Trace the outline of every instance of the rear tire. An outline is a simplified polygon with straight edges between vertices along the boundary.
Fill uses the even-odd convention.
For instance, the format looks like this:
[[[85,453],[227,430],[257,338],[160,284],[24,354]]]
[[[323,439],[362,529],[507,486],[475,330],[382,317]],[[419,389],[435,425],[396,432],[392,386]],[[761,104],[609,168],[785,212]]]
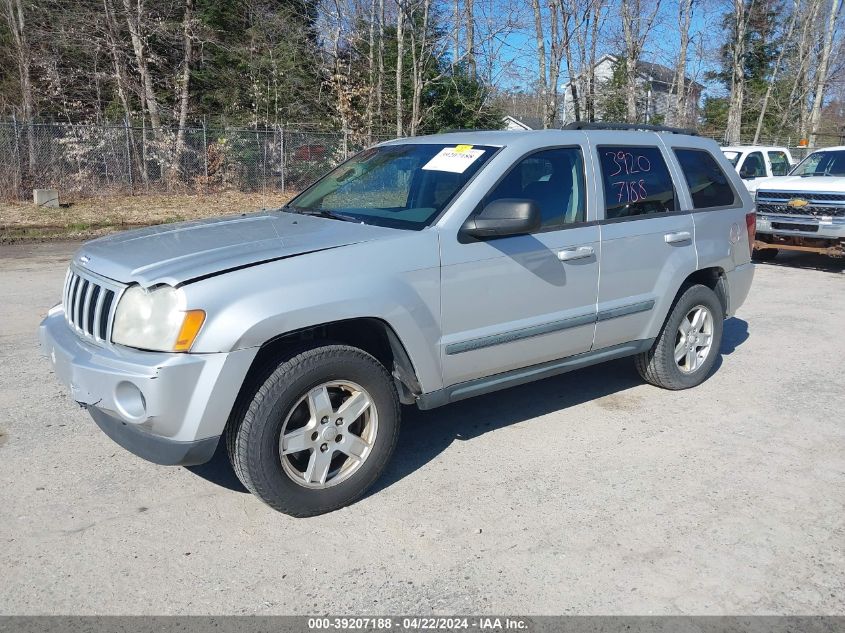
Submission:
[[[394,450],[400,425],[400,411],[397,393],[391,376],[374,357],[357,348],[327,343],[298,353],[280,363],[234,413],[227,430],[227,449],[235,472],[246,488],[274,509],[296,517],[312,516],[332,511],[357,501],[382,473]]]
[[[702,285],[694,285],[684,290],[674,305],[651,349],[634,357],[638,371],[644,380],[654,385],[671,390],[678,390],[697,386],[707,378],[718,356],[722,338],[724,310],[718,297],[710,288]]]
[[[779,252],[777,248],[765,248],[759,249],[755,248],[752,253],[752,259],[755,261],[770,261],[774,260],[777,256]]]

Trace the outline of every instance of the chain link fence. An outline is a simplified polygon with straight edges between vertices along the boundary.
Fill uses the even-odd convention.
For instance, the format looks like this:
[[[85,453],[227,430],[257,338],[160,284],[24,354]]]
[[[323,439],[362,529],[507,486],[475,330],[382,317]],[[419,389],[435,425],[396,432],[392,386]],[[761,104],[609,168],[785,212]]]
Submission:
[[[283,126],[257,130],[203,127],[185,128],[181,134],[175,129],[153,129],[126,125],[66,124],[23,124],[13,121],[0,124],[0,199],[10,201],[31,200],[33,188],[57,189],[62,199],[103,195],[158,193],[213,193],[230,190],[249,192],[298,192],[350,155],[373,143],[388,139],[390,134],[364,140],[349,133],[287,129]]]
[[[223,191],[262,192],[298,192],[350,155],[370,144],[392,138],[386,133],[368,140],[350,133],[291,129],[281,126],[259,130],[211,127],[190,127],[180,132],[172,128],[153,129],[125,124],[77,124],[41,123],[25,124],[0,121],[0,199],[8,201],[31,200],[34,188],[58,189],[61,200],[102,195],[158,193],[215,193]],[[766,139],[760,144],[788,146],[795,160],[801,160],[811,149],[797,146],[795,138]],[[821,147],[845,143],[838,135],[818,135],[816,146]]]

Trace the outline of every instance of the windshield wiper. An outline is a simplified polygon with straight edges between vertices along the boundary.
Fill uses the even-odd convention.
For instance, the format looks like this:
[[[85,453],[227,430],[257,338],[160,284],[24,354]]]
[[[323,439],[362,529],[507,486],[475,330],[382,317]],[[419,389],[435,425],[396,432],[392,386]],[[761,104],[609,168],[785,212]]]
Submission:
[[[308,209],[291,206],[286,206],[281,209],[294,213],[305,215],[321,217],[343,221],[359,223],[362,223],[362,221],[352,216],[343,214],[328,210],[322,209]]]

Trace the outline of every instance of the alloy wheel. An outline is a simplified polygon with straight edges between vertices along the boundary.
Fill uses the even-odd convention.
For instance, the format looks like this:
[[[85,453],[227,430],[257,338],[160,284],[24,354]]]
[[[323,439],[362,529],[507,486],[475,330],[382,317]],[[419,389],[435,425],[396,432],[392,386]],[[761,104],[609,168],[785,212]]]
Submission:
[[[333,381],[320,384],[299,399],[287,416],[282,427],[279,444],[279,454],[284,472],[296,483],[305,487],[321,489],[336,485],[347,479],[360,469],[371,452],[378,429],[378,414],[373,400],[369,393],[358,384],[347,381]]]
[[[676,336],[676,343],[674,351],[674,358],[677,365],[682,372],[689,374],[698,370],[708,357],[713,343],[713,317],[711,311],[703,305],[697,305],[690,310],[681,321]]]

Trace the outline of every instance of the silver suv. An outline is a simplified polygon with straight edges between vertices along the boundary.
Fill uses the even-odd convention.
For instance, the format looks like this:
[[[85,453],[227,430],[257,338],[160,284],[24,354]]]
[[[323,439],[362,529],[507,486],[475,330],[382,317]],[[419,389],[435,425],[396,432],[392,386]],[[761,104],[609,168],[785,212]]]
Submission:
[[[645,381],[669,389],[691,388],[706,379],[719,353],[724,318],[743,304],[752,281],[751,247],[756,217],[749,194],[715,142],[671,131],[600,129],[518,132],[470,132],[394,140],[365,150],[332,171],[281,209],[139,230],[100,238],[84,245],[70,263],[61,304],[52,308],[39,329],[42,346],[56,373],[109,437],[139,456],[156,463],[191,465],[209,461],[222,438],[236,473],[246,488],[277,510],[299,517],[323,513],[356,501],[379,476],[392,454],[399,430],[401,403],[427,409],[612,359],[631,355]]]

